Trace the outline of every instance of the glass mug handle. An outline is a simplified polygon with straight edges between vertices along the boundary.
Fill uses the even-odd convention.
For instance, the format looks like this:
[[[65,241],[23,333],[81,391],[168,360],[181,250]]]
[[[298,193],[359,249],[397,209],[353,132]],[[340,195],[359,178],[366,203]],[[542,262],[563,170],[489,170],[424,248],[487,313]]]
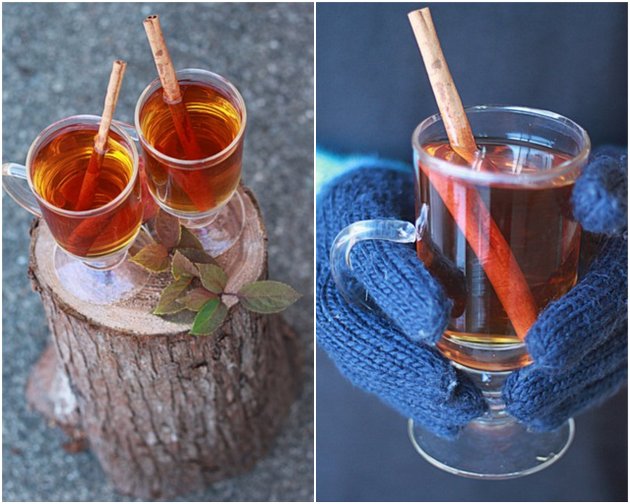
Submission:
[[[398,243],[413,243],[420,240],[425,230],[428,216],[428,205],[423,204],[415,224],[402,220],[390,220],[378,219],[358,221],[346,227],[338,233],[331,247],[330,254],[330,261],[332,277],[338,289],[346,301],[370,310],[376,309],[365,288],[354,276],[351,258],[351,250],[358,242],[368,240],[383,240]]]
[[[27,183],[27,170],[25,166],[14,163],[3,163],[2,168],[2,182],[5,192],[19,205],[34,215],[38,217],[42,216],[40,208],[34,195]]]

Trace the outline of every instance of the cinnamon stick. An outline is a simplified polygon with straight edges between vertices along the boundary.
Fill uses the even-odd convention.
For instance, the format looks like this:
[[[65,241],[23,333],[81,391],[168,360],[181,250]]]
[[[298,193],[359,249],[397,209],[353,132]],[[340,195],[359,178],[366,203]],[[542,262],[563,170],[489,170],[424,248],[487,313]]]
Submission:
[[[118,214],[118,210],[110,210],[107,214],[99,217],[91,217],[83,218],[72,231],[65,245],[69,252],[78,257],[88,258],[86,257],[98,239],[103,236],[105,232]]]
[[[169,107],[178,138],[187,155],[188,159],[200,159],[204,157],[198,143],[188,114],[182,99],[181,91],[174,66],[165,42],[158,15],[150,15],[143,22],[164,93],[164,98]]]
[[[188,160],[197,160],[205,157],[199,145],[184,102],[174,66],[167,47],[161,27],[158,15],[149,15],[143,23],[151,49],[163,90],[164,101],[168,105],[176,133],[176,134]],[[181,173],[176,168],[169,171],[175,181],[186,193],[192,202],[199,211],[205,211],[213,207],[212,192],[204,188],[204,181],[200,174],[192,170],[187,173]]]
[[[522,341],[536,319],[537,312],[535,302],[526,280],[509,246],[482,199],[474,187],[459,185],[441,175],[421,167],[438,193],[478,259],[518,336]],[[460,98],[449,70],[436,33],[429,8],[424,8],[408,14],[425,66],[452,149],[472,166],[479,158],[478,149]],[[466,191],[462,199],[461,190]]]
[[[98,132],[95,138],[94,145],[88,166],[83,178],[77,201],[74,210],[79,211],[90,209],[93,204],[98,181],[106,148],[109,131],[118,99],[126,66],[126,62],[122,60],[116,60],[113,63],[105,99],[103,111],[100,122]]]

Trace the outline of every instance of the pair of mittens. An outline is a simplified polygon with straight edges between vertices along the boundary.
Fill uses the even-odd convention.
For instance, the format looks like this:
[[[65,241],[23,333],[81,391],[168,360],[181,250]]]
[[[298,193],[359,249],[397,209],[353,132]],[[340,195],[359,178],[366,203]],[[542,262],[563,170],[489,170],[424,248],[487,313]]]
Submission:
[[[353,249],[354,274],[362,283],[377,309],[368,310],[343,300],[330,275],[329,252],[334,238],[341,229],[356,221],[376,218],[414,220],[412,172],[393,169],[388,162],[373,160],[329,183],[318,197],[317,214],[317,339],[344,375],[357,386],[378,396],[402,414],[445,438],[455,436],[461,427],[484,412],[487,407],[480,392],[464,374],[452,366],[434,347],[446,327],[452,307],[442,288],[418,259],[413,246],[374,241],[362,242]],[[588,231],[622,235],[607,239],[602,251],[578,285],[563,297],[548,306],[528,333],[526,343],[535,363],[512,374],[504,385],[504,397],[509,412],[536,430],[553,429],[575,414],[613,394],[626,379],[627,346],[627,237],[623,236],[626,229],[627,161],[624,155],[609,148],[594,155],[574,189],[574,213]]]

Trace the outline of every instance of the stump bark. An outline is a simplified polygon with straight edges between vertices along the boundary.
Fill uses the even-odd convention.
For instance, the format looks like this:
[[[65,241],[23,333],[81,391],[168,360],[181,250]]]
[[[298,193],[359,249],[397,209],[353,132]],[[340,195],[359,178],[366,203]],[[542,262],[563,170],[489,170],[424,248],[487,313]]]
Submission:
[[[30,275],[34,289],[41,295],[51,333],[51,342],[32,372],[27,388],[27,399],[31,405],[64,430],[78,443],[85,441],[118,491],[145,499],[167,498],[202,488],[210,482],[231,476],[251,468],[269,447],[299,390],[301,355],[297,336],[279,316],[270,317],[249,312],[239,305],[232,305],[224,325],[210,337],[189,336],[190,323],[163,319],[149,313],[165,283],[165,276],[154,275],[144,289],[132,299],[110,306],[89,305],[79,300],[61,286],[54,272],[52,254],[54,242],[44,221],[35,221],[31,233]],[[247,189],[240,188],[245,207],[246,226],[237,245],[217,259],[231,278],[226,290],[233,291],[248,282],[265,278],[267,273],[266,236],[261,215],[254,197]]]

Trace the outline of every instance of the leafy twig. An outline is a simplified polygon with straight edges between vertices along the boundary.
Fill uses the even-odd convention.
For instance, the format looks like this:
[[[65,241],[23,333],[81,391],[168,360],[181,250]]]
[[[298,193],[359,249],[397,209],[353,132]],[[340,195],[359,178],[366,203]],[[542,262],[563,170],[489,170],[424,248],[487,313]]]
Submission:
[[[154,221],[154,232],[158,241],[153,240],[138,251],[131,259],[135,263],[153,272],[170,272],[172,280],[163,290],[153,313],[161,316],[174,314],[186,310],[196,313],[190,334],[199,336],[211,334],[220,327],[228,314],[228,308],[223,301],[223,296],[233,296],[249,311],[266,314],[280,312],[298,300],[302,296],[291,287],[280,282],[267,280],[251,282],[245,285],[236,293],[224,291],[228,281],[227,273],[204,250],[202,245],[193,234],[179,223],[178,219],[159,209]]]

